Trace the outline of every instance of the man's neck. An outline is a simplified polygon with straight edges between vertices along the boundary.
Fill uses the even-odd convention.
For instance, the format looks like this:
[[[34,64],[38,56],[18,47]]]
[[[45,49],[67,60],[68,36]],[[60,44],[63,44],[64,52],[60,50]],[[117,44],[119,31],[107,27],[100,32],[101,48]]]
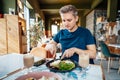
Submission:
[[[73,32],[77,30],[78,26],[76,25],[70,30],[69,31],[69,32]]]

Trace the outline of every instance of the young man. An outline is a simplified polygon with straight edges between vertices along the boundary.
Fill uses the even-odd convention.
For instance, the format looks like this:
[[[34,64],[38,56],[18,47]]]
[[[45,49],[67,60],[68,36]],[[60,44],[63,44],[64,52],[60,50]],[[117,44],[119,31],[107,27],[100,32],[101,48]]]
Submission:
[[[62,57],[60,58],[69,58],[78,62],[79,58],[79,54],[84,53],[85,53],[89,54],[90,58],[90,63],[93,64],[93,59],[96,58],[96,51],[95,42],[93,37],[89,30],[84,28],[80,27],[77,26],[78,16],[78,12],[75,6],[71,5],[65,5],[67,6],[63,6],[60,10],[59,12],[62,20],[62,23],[65,28],[66,29],[61,30],[54,36],[53,40],[48,43],[50,44],[47,44],[46,49],[47,51],[48,49],[51,53],[55,54],[56,52],[56,47],[58,43],[60,43],[62,48]]]

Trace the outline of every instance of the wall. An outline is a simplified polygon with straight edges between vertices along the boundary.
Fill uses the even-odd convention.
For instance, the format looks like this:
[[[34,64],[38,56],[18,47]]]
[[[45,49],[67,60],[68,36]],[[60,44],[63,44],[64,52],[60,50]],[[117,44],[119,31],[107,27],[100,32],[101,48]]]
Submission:
[[[93,9],[93,11],[89,13],[86,17],[86,28],[87,28],[92,32],[90,33],[94,34],[94,28],[95,24],[94,19],[95,21],[95,17],[94,14],[95,16],[95,11]]]
[[[1,0],[0,2],[3,2],[3,13],[8,14],[9,12],[9,8],[12,8],[16,10],[16,0],[6,0],[8,1],[4,0]]]
[[[1,0],[0,3],[1,3],[0,6],[0,13],[3,14],[3,1]]]

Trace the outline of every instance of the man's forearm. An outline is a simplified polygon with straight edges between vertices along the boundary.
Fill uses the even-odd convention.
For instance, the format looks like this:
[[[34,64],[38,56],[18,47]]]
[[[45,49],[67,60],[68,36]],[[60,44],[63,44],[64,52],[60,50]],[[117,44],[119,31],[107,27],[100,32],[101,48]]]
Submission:
[[[77,48],[75,48],[75,53],[79,54],[78,55],[82,53],[88,53],[91,59],[92,57],[93,59],[96,58],[96,49],[94,50],[84,50]]]

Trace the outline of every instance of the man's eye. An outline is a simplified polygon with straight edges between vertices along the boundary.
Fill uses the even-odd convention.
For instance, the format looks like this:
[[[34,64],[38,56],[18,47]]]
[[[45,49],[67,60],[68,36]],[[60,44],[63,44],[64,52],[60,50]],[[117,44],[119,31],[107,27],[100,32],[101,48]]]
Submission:
[[[65,20],[61,20],[64,22],[65,22]]]
[[[66,20],[69,22],[70,22],[73,20],[71,19]]]

